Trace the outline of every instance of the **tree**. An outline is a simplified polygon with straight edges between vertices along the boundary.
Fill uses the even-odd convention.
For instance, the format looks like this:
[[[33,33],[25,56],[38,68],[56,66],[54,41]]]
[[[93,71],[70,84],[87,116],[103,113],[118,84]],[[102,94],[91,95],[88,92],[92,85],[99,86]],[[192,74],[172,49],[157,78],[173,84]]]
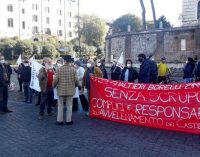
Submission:
[[[151,4],[152,11],[154,24],[154,28],[156,28],[156,15],[155,11],[154,2],[153,0],[150,0]]]
[[[81,17],[81,26],[80,30],[81,36],[81,41],[87,44],[87,45],[94,46],[102,45],[104,44],[104,40],[106,33],[106,25],[105,21],[94,15],[85,15]]]
[[[32,45],[32,41],[30,40],[18,40],[14,48],[15,54],[17,55],[21,54],[26,55],[31,55],[32,53],[32,47],[33,49]]]
[[[134,32],[140,30],[141,26],[141,20],[136,16],[131,14],[128,14],[124,15],[115,20],[112,25],[113,31],[113,33],[127,32],[127,28],[129,24],[131,27],[131,31]]]
[[[163,28],[168,28],[172,27],[169,21],[168,22],[166,18],[163,14],[156,22],[156,28],[159,28],[160,22],[162,22]]]
[[[143,30],[146,30],[146,11],[143,0],[140,0],[140,4],[142,9],[142,16],[143,26]]]
[[[11,38],[10,39],[6,38],[7,39],[2,39],[0,43],[0,51],[4,53],[3,54],[6,60],[10,60],[13,59],[14,56],[13,49],[15,47],[16,43],[16,41]]]
[[[49,57],[54,59],[58,57],[59,55],[59,54],[54,45],[50,43],[45,42],[43,43],[42,44],[42,52],[41,53],[42,57]]]

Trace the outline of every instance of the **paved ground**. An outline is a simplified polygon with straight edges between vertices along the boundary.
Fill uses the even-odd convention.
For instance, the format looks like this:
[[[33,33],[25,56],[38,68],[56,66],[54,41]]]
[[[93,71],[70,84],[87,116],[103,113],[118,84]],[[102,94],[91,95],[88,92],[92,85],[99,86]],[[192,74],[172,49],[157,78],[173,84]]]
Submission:
[[[21,102],[23,96],[16,91],[10,92],[9,103],[9,107],[15,112],[4,115],[0,115],[0,157],[200,157],[200,137],[196,135],[186,134],[136,126],[127,125],[101,120],[88,118],[82,112],[77,112],[73,114],[74,125],[70,126],[55,126],[55,117],[46,117],[42,121],[37,119],[37,115],[39,108],[31,104],[26,104]]]

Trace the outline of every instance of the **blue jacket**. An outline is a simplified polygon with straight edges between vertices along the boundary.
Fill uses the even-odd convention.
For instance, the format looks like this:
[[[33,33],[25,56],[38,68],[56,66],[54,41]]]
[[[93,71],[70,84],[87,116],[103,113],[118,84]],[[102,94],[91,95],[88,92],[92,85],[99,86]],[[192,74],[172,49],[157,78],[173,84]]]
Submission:
[[[150,83],[150,75],[151,71],[150,66],[151,68],[150,63],[150,61],[146,59],[140,66],[139,77],[138,82],[141,83]]]

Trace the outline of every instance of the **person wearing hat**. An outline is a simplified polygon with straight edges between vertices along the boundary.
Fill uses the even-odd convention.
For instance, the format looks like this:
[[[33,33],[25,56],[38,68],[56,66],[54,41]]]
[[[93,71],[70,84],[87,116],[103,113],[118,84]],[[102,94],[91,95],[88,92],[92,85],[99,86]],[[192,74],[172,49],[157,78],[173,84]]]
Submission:
[[[54,113],[52,111],[53,97],[54,99],[53,90],[53,77],[55,73],[52,62],[53,61],[49,58],[44,58],[43,61],[43,63],[45,66],[39,70],[38,79],[39,79],[39,83],[41,90],[41,99],[40,106],[39,119],[41,119],[41,121],[44,117],[45,107],[47,103],[48,109],[47,107],[47,112],[48,116],[54,116]]]
[[[171,73],[170,69],[167,65],[166,63],[166,59],[167,58],[163,57],[162,56],[161,61],[158,65],[157,68],[158,66],[158,83],[164,82],[166,85],[167,81],[166,78],[166,74]]]
[[[66,55],[65,57],[64,55],[64,65],[57,70],[54,80],[53,84],[54,88],[57,88],[57,92],[59,97],[58,100],[58,106],[57,121],[57,125],[63,125],[64,120],[63,119],[63,107],[65,101],[67,109],[66,118],[66,123],[67,125],[71,125],[73,124],[72,117],[72,103],[73,97],[75,93],[75,88],[78,84],[77,73],[75,68],[71,66],[72,59],[70,55]]]
[[[3,55],[1,53],[0,56],[0,114],[11,112],[12,112],[12,111],[8,109],[7,105],[8,99],[8,87],[10,80],[9,82],[10,77],[9,76],[9,72],[7,64],[5,64],[5,60]]]
[[[23,63],[24,65],[24,67],[22,67],[20,74],[23,86],[24,91],[24,95],[25,99],[24,102],[27,103],[32,103],[32,89],[30,88],[31,74],[31,68],[29,64],[29,61],[25,59]]]

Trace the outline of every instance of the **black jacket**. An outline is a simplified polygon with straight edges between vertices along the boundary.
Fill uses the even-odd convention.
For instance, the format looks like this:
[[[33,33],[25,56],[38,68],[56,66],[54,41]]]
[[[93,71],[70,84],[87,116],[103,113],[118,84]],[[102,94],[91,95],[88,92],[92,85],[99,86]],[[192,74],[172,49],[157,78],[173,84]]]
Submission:
[[[150,64],[149,60],[146,59],[140,66],[139,78],[138,82],[141,83],[150,83],[150,72],[151,74]]]
[[[124,81],[125,79],[125,75],[127,68],[129,71],[128,82],[134,82],[137,78],[138,80],[138,73],[133,67],[129,68],[125,67],[122,71],[121,77],[121,81]]]
[[[183,78],[185,79],[186,78],[193,78],[194,76],[193,71],[194,73],[195,66],[194,62],[188,62],[184,68],[183,69],[184,74]]]
[[[121,68],[115,65],[114,64],[111,68],[111,80],[120,80],[121,72]]]
[[[103,74],[103,78],[108,79],[107,71],[106,71],[105,67],[101,66],[103,67],[100,68]]]
[[[0,64],[0,87],[2,87],[6,84],[5,83],[4,77],[2,64]]]
[[[27,67],[23,67],[21,70],[20,77],[21,75],[22,82],[23,82],[27,83],[31,81],[31,67],[29,66],[25,66]]]

